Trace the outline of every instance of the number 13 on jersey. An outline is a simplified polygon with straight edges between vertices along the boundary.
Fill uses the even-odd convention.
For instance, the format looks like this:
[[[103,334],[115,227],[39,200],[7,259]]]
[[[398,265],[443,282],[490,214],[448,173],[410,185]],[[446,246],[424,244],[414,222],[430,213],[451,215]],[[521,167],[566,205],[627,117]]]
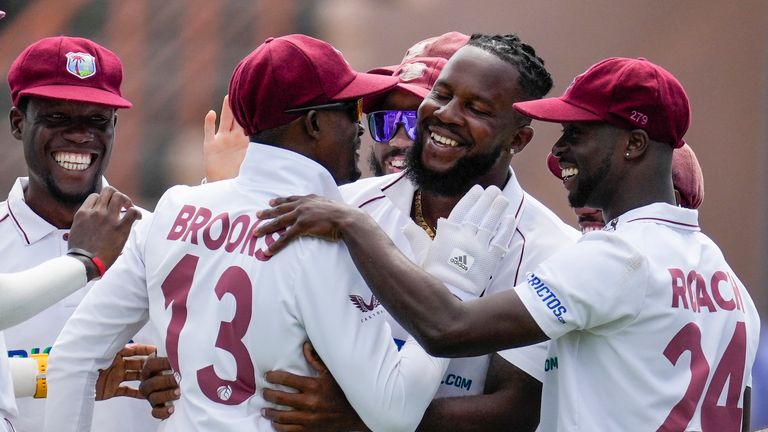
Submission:
[[[234,358],[236,366],[236,376],[234,380],[227,380],[217,375],[212,363],[196,371],[197,382],[202,393],[213,402],[229,405],[237,405],[249,399],[256,391],[256,384],[254,366],[248,350],[242,340],[246,333],[251,320],[252,310],[252,284],[245,270],[237,266],[230,266],[223,272],[215,285],[214,292],[220,301],[227,292],[235,298],[235,314],[231,321],[218,322],[218,333],[214,347],[226,351]],[[166,350],[171,365],[176,372],[180,374],[179,341],[179,337],[188,319],[187,300],[192,286],[199,260],[198,256],[187,254],[171,270],[161,285],[166,310],[170,308],[171,316],[166,333]],[[211,347],[198,346],[201,352],[211,351]]]

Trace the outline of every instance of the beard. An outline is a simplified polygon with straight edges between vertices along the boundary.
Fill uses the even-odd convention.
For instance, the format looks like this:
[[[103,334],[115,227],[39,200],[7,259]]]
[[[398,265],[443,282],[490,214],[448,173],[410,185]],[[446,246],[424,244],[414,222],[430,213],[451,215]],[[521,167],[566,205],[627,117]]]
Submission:
[[[588,171],[579,166],[579,173],[577,177],[577,187],[573,192],[569,193],[568,198],[570,206],[574,208],[587,207],[595,207],[587,204],[595,190],[605,179],[611,167],[611,154],[607,153],[594,173]]]
[[[383,167],[376,157],[375,153],[371,152],[369,159],[369,167],[372,171],[373,175],[377,177],[385,175],[385,172]]]
[[[87,190],[80,191],[76,193],[67,193],[60,188],[52,176],[48,175],[43,178],[47,188],[47,189],[55,200],[63,204],[70,206],[78,206],[82,204],[91,193],[98,193],[97,187],[101,176],[95,176],[93,182]]]
[[[406,157],[406,176],[423,191],[450,197],[462,196],[476,183],[478,178],[488,173],[498,160],[502,152],[500,145],[490,153],[461,157],[453,167],[446,171],[440,172],[432,170],[424,165],[421,157],[424,144],[423,135],[419,127],[414,145],[407,150]]]

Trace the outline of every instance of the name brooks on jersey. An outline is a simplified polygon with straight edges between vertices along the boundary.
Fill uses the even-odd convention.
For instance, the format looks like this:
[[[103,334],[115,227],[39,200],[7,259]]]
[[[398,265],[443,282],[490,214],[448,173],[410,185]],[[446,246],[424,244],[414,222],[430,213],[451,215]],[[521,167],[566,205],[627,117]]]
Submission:
[[[218,250],[222,248],[229,253],[247,254],[261,261],[266,261],[271,258],[265,255],[263,250],[269,247],[284,230],[274,234],[258,238],[250,235],[262,221],[247,214],[240,214],[232,220],[228,212],[223,212],[214,216],[210,209],[191,205],[184,205],[180,210],[167,236],[167,240],[187,242],[196,245],[201,245],[211,250]]]
[[[678,268],[669,268],[668,271],[671,277],[671,286],[672,298],[671,307],[688,309],[699,314],[704,310],[715,313],[719,310],[732,311],[745,311],[739,287],[734,277],[725,271],[717,271],[712,274],[708,284],[704,275],[694,270],[686,272]]]

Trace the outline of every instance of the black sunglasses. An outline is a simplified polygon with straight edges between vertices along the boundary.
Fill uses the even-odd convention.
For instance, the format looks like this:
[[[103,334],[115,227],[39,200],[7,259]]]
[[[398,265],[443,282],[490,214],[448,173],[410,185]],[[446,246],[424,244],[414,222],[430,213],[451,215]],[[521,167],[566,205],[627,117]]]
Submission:
[[[356,99],[358,100],[324,104],[304,107],[290,109],[283,111],[286,113],[303,112],[313,110],[344,110],[348,112],[353,122],[357,123],[361,122],[363,115],[363,99]]]

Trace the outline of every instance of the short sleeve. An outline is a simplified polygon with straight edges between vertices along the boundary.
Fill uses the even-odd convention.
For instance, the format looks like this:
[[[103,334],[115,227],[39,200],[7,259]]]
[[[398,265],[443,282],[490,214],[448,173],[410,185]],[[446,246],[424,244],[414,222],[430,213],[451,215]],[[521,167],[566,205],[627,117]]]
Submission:
[[[565,249],[546,260],[527,275],[525,280],[515,288],[522,302],[544,333],[552,340],[574,330],[582,330],[600,334],[606,334],[623,327],[634,319],[640,311],[647,287],[649,268],[647,260],[637,249],[613,233],[593,233],[571,247]]]

